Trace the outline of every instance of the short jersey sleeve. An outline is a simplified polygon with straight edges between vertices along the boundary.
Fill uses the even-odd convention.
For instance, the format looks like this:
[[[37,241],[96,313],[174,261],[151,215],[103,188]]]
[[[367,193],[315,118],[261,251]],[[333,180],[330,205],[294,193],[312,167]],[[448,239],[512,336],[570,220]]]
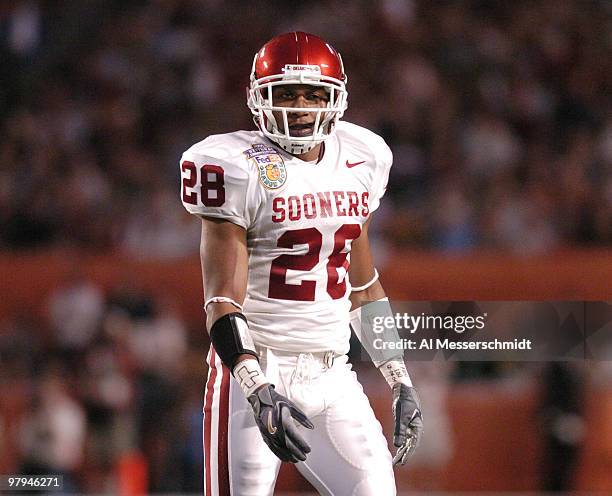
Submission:
[[[374,150],[377,161],[376,172],[372,186],[372,196],[370,202],[370,212],[375,211],[379,206],[381,200],[385,193],[389,179],[389,175],[393,159],[392,151],[382,138],[379,138],[376,143],[375,150]]]
[[[250,193],[250,176],[247,168],[231,162],[188,150],[183,155],[180,162],[181,182],[181,198],[184,206],[190,213],[203,217],[211,217],[225,219],[244,228],[248,229],[252,223],[254,215],[252,205],[249,205]]]

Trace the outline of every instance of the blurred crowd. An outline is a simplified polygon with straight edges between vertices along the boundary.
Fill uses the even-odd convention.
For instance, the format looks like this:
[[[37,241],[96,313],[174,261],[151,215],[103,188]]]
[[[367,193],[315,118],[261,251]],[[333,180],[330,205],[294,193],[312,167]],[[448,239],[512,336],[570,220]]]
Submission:
[[[190,333],[170,296],[146,291],[126,279],[107,291],[85,276],[76,265],[65,274],[64,279],[48,296],[42,320],[24,312],[11,319],[0,319],[0,388],[2,399],[0,403],[0,466],[15,473],[62,475],[65,493],[118,493],[121,482],[118,470],[122,463],[136,453],[143,459],[150,492],[199,492],[202,486],[202,409],[205,374],[203,329]]]
[[[0,93],[0,248],[15,249],[67,245],[96,250],[116,249],[143,257],[173,257],[196,253],[199,224],[182,211],[178,195],[179,179],[177,162],[183,150],[210,134],[253,128],[244,92],[255,51],[273,35],[298,28],[328,38],[343,55],[349,79],[349,109],[344,117],[384,135],[396,155],[386,199],[377,218],[377,236],[392,246],[412,246],[459,252],[481,247],[530,254],[570,245],[610,245],[612,238],[612,58],[610,54],[610,3],[603,0],[556,0],[493,2],[479,0],[426,2],[403,0],[312,1],[128,0],[7,0],[0,7],[0,69],[5,76]]]

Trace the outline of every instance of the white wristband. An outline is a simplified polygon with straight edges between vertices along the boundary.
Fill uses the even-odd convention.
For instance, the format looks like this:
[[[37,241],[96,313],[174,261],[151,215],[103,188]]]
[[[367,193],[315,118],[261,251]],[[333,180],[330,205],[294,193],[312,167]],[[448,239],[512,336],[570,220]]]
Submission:
[[[250,358],[239,362],[233,367],[233,374],[244,393],[247,398],[262,385],[269,383],[262,370],[258,361],[254,358]]]
[[[379,275],[378,271],[374,268],[374,275],[372,279],[368,282],[365,284],[361,286],[352,286],[351,288],[351,292],[363,291],[371,286],[379,279]]]
[[[395,359],[387,362],[379,367],[379,369],[392,389],[396,383],[402,383],[409,387],[413,385],[403,360]]]
[[[214,296],[216,297],[212,297],[205,301],[204,306],[204,310],[207,311],[207,307],[212,303],[228,303],[232,305],[238,309],[242,313],[243,309],[242,305],[241,305],[231,298],[222,296]]]

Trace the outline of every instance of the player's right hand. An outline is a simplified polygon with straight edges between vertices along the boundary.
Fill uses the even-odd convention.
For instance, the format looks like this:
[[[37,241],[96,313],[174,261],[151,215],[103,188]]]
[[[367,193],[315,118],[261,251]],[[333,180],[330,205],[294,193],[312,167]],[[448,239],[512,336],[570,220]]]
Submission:
[[[308,429],[313,429],[314,425],[300,409],[288,399],[275,391],[274,385],[266,384],[249,396],[248,400],[253,409],[256,422],[264,441],[276,456],[283,461],[295,463],[306,460],[306,455],[312,450],[304,438],[300,435],[294,422],[295,420]]]

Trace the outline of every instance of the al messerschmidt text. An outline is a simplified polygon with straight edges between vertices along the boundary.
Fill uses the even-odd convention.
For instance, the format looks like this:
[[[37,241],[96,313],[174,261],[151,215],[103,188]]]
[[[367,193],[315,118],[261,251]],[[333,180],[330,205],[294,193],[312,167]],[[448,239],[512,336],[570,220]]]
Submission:
[[[418,340],[405,338],[395,341],[386,341],[381,338],[377,338],[373,340],[373,347],[378,350],[418,350],[425,349],[430,350],[434,349],[439,350],[531,350],[531,340],[527,339],[515,339],[511,341],[504,341],[497,339],[486,341],[455,341],[447,339],[422,338],[418,344]]]

